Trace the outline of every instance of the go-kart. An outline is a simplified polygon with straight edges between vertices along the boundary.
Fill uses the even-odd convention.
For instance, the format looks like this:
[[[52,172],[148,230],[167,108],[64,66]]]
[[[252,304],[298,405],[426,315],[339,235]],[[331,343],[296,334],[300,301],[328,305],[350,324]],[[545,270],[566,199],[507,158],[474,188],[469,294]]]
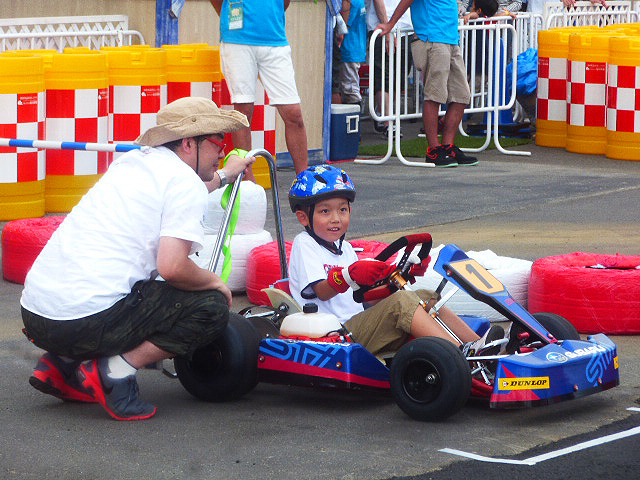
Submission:
[[[305,334],[305,315],[287,293],[277,288],[265,289],[273,305],[246,309],[239,314],[231,314],[226,332],[218,341],[197,351],[191,359],[175,358],[174,363],[177,376],[188,392],[200,399],[214,402],[232,400],[250,392],[258,382],[329,388],[389,390],[400,408],[413,419],[430,421],[445,419],[460,410],[471,396],[486,401],[491,408],[514,408],[549,404],[585,396],[617,386],[619,382],[617,346],[603,334],[593,335],[584,340],[566,319],[551,313],[529,313],[512,298],[502,283],[455,245],[449,244],[440,251],[433,269],[444,278],[436,291],[440,293],[449,282],[475,299],[490,305],[508,320],[506,339],[495,342],[500,353],[465,357],[453,342],[437,337],[424,337],[410,340],[393,355],[380,358],[373,355],[343,332],[339,323],[327,323],[324,334]],[[388,277],[357,291],[357,299],[373,298],[380,292],[387,294],[399,289],[410,289],[412,251],[417,250],[418,260],[426,259],[431,248],[431,236],[426,233],[398,238],[375,258],[387,262],[397,253],[395,269]],[[462,317],[481,336],[489,327],[489,320],[477,317]],[[428,311],[440,323],[438,312],[456,290],[452,290]],[[284,242],[279,239],[282,276],[286,278],[286,260],[283,268]],[[295,331],[296,335],[282,336],[282,331]],[[279,223],[279,205],[275,217]]]

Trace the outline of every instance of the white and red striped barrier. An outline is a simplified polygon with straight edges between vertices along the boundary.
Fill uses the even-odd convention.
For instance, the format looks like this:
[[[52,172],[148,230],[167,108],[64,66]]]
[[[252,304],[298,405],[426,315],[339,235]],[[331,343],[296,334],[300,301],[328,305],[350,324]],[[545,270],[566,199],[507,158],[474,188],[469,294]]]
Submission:
[[[51,141],[39,140],[0,138],[0,147],[30,148],[39,149],[79,150],[106,152],[125,152],[136,149],[142,148],[142,145],[124,144],[77,142]]]

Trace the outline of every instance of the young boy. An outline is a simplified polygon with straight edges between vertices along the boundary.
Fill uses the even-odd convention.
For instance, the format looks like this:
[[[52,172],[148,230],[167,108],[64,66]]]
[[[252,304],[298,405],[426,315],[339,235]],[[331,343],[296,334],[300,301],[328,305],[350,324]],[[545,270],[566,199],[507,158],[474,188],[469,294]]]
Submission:
[[[435,336],[444,338],[458,344],[419,304],[420,298],[432,307],[437,300],[437,293],[428,290],[410,291],[400,290],[381,300],[366,310],[353,299],[353,289],[363,285],[372,285],[392,272],[394,268],[377,260],[359,260],[351,245],[344,240],[350,224],[351,204],[355,198],[355,188],[350,178],[344,171],[328,165],[321,165],[310,168],[299,174],[292,184],[289,194],[290,207],[306,230],[294,238],[289,267],[289,284],[292,295],[300,305],[309,302],[317,303],[319,311],[336,315],[357,342],[376,355],[397,351],[410,337]],[[452,311],[445,307],[440,310],[440,317],[464,343],[461,348],[465,356],[481,350],[485,343],[504,337],[504,330],[497,326],[492,327],[484,337],[480,338]],[[429,257],[421,264],[413,265],[410,271],[411,275],[424,275],[429,261]]]

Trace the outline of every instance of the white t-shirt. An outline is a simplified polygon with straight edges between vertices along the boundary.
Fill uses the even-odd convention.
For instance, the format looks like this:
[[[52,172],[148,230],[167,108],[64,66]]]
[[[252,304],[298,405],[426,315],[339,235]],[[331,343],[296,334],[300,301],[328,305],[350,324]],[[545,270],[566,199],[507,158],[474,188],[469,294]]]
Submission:
[[[138,281],[150,279],[157,273],[157,256],[159,240],[162,236],[178,238],[193,242],[192,253],[201,248],[204,241],[204,217],[207,206],[207,188],[193,170],[168,148],[145,148],[124,154],[112,164],[104,175],[73,209],[52,236],[36,260],[27,276],[20,304],[28,310],[44,317],[59,320],[76,319],[103,311],[131,292],[131,287]]]
[[[301,291],[315,295],[313,290],[308,286],[322,280],[326,280],[328,270],[335,266],[347,267],[359,259],[349,242],[343,242],[342,249],[342,255],[333,254],[327,249],[321,246],[305,231],[297,235],[294,240],[289,262],[289,286],[293,297],[301,306],[307,303],[317,303],[319,312],[333,314],[343,323],[355,315],[363,311],[363,306],[353,300],[353,290],[349,289],[345,293],[339,294],[328,300],[322,301],[317,298],[308,299],[302,298]]]
[[[378,17],[373,1],[374,0],[367,0],[366,4],[367,18],[367,25],[369,30],[372,31],[382,22]],[[413,30],[413,27],[410,14],[410,9],[408,9],[397,22],[396,27],[401,30]],[[390,20],[396,8],[400,2],[400,0],[384,0],[385,7],[387,15],[387,21]]]

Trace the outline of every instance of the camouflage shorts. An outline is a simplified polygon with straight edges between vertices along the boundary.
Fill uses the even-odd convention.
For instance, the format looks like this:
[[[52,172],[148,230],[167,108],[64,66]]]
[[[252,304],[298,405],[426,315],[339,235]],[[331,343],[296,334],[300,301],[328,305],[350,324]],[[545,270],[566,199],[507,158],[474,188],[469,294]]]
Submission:
[[[161,349],[179,356],[189,356],[198,348],[212,342],[225,330],[229,314],[228,305],[223,294],[217,290],[197,291],[182,291],[162,281],[136,282],[130,294],[105,311],[79,319],[61,321],[44,318],[23,308],[22,315],[27,334],[36,346],[56,354],[78,359],[87,359],[114,355],[127,352],[148,340]]]

